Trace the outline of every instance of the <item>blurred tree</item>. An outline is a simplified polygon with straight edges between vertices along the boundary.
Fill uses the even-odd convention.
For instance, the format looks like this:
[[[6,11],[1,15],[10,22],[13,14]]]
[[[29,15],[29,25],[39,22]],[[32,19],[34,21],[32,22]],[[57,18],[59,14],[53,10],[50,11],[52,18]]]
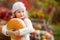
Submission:
[[[53,16],[52,20],[52,24],[54,21],[56,24],[60,23],[60,17],[59,19],[60,15],[60,6],[59,2],[57,6],[56,4],[56,9]]]
[[[60,2],[60,0],[56,0],[54,1]]]

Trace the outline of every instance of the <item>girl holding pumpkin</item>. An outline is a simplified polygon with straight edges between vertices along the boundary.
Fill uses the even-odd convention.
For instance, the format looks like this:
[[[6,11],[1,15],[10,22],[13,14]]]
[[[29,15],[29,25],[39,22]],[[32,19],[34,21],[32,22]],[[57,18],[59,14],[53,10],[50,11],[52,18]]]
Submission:
[[[7,36],[9,36],[9,34],[19,35],[23,35],[24,36],[18,39],[15,39],[11,37],[11,40],[30,40],[30,36],[29,38],[30,34],[31,33],[36,34],[42,33],[45,32],[44,35],[46,32],[45,31],[41,32],[42,31],[36,31],[34,30],[31,22],[27,15],[27,11],[25,5],[21,2],[16,2],[15,4],[14,2],[12,9],[13,13],[13,17],[11,18],[19,18],[23,20],[26,25],[26,28],[21,29],[16,31],[8,30],[7,29],[7,25],[5,25],[2,29],[2,33]],[[37,32],[38,33],[36,33],[36,32]]]
[[[21,29],[16,31],[8,30],[7,30],[6,26],[2,28],[2,33],[6,35],[7,36],[9,36],[9,34],[22,35],[23,35],[25,36],[19,39],[20,40],[30,40],[29,35],[31,33],[35,31],[33,28],[32,24],[29,18],[28,18],[26,9],[25,5],[21,2],[18,2],[14,3],[12,8],[13,14],[13,18],[19,18],[23,20],[26,25],[26,28]],[[11,38],[11,40],[16,40],[18,39]]]

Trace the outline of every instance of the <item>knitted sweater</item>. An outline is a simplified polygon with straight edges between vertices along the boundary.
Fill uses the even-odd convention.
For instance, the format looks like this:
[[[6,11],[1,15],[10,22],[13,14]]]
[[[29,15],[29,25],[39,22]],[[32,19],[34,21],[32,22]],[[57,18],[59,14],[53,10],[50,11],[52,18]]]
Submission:
[[[20,34],[20,35],[24,35],[25,36],[19,39],[20,40],[30,40],[30,36],[29,38],[30,33],[31,33],[35,31],[33,28],[31,21],[27,18],[25,19],[24,20],[24,21],[27,27],[23,29],[21,29],[19,30]],[[5,25],[2,29],[2,33],[7,36],[9,35],[6,34],[7,28],[6,30],[7,25]],[[12,38],[11,38],[11,40],[16,40]]]

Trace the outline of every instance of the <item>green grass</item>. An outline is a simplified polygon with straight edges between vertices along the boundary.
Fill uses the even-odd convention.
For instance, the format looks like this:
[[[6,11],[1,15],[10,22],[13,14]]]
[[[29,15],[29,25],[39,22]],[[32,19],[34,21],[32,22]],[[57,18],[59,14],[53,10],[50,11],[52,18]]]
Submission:
[[[54,33],[55,40],[60,40],[60,26],[54,26],[53,29],[54,27],[55,35]]]

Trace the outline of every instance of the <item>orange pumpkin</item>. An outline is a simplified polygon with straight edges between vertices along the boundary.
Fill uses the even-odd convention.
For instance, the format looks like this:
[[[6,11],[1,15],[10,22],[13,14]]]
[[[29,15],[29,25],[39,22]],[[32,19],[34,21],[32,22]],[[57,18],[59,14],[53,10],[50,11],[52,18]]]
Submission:
[[[2,32],[2,26],[0,26],[0,32]]]
[[[26,27],[25,23],[23,22],[24,21],[18,18],[14,18],[12,19],[8,22],[7,27],[8,30],[12,30],[16,31],[20,29],[22,29]],[[12,38],[19,39],[22,37],[24,36],[22,36],[10,35]]]
[[[46,34],[45,36],[47,40],[51,40],[51,37],[50,36]]]

